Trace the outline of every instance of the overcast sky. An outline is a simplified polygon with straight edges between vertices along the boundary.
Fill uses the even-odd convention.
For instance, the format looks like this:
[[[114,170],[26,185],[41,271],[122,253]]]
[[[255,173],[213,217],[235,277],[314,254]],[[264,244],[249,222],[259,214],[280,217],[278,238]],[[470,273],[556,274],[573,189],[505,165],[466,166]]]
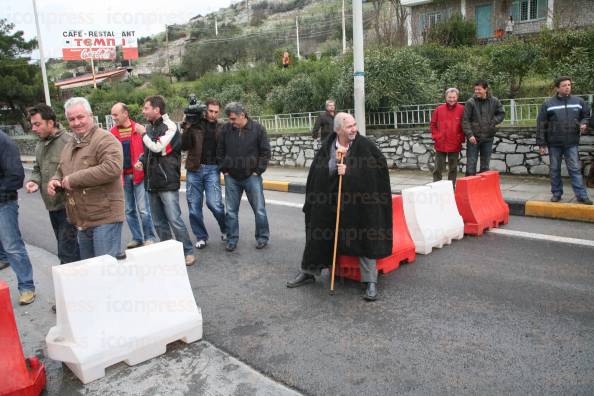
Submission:
[[[109,0],[93,1],[53,0],[36,0],[45,57],[62,57],[61,49],[63,41],[62,32],[68,30],[111,30],[115,31],[134,30],[137,38],[154,34],[163,31],[165,24],[186,23],[190,18],[199,14],[204,15],[239,1],[237,0],[173,0],[169,1],[159,0]],[[0,18],[6,19],[10,22],[15,24],[15,30],[24,30],[27,40],[37,36],[34,17],[32,0],[0,0]],[[32,57],[38,59],[39,55],[36,51]]]

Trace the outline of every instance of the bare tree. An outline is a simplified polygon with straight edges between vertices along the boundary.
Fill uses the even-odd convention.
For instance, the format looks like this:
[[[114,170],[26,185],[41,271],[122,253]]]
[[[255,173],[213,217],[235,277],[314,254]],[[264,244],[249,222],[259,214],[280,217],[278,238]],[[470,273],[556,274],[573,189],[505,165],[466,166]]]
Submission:
[[[408,15],[407,8],[401,4],[401,0],[372,0],[374,21],[374,30],[379,43],[384,45],[398,47],[406,45],[407,40],[406,33],[406,20]]]

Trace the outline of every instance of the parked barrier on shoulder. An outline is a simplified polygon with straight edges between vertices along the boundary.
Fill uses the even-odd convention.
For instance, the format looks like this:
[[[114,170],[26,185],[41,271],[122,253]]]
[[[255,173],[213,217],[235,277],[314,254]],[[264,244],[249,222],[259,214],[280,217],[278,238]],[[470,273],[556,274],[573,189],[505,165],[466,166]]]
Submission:
[[[65,363],[84,384],[105,376],[105,368],[121,361],[133,365],[165,353],[167,344],[179,340],[189,343],[202,339],[202,321],[201,310],[197,307],[188,278],[182,243],[171,240],[127,251],[127,260],[119,261],[107,255],[64,265],[53,267],[54,286],[56,295],[57,325],[51,328],[46,338],[49,357]]]
[[[457,179],[455,196],[458,209],[464,221],[464,233],[472,235],[482,235],[484,231],[502,224],[506,224],[509,220],[509,206],[505,203],[500,189],[499,176],[498,172],[492,171],[488,171],[475,176],[469,176]]]
[[[445,187],[445,183],[437,184],[434,188],[432,184],[405,189],[402,192],[405,218],[413,241],[416,247],[416,252],[422,254],[427,254],[431,252],[433,248],[441,248],[446,244],[450,244],[453,238],[458,239],[463,236],[457,228],[458,224],[456,218],[457,210],[452,204],[450,194],[454,194]]]
[[[392,195],[393,236],[392,253],[389,257],[376,260],[376,264],[378,272],[386,274],[399,268],[400,264],[405,262],[411,263],[416,259],[415,247],[406,224],[404,216],[402,197],[398,195]],[[358,257],[348,256],[339,256],[337,260],[338,264],[337,276],[343,277],[357,281],[361,280]]]
[[[39,395],[44,389],[46,382],[46,375],[44,366],[37,357],[32,357],[25,359],[22,348],[18,331],[17,329],[8,286],[5,282],[0,281],[0,395],[23,396],[28,396]]]

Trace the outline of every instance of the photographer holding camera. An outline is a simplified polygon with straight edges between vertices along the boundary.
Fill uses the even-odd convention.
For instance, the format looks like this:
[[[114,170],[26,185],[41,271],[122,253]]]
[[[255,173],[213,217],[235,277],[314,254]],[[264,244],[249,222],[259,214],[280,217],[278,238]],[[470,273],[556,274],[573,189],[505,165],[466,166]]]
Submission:
[[[205,195],[206,197],[206,204],[218,223],[221,233],[221,240],[226,241],[225,211],[222,199],[220,180],[220,172],[217,164],[216,155],[217,145],[223,124],[219,120],[220,105],[219,101],[212,99],[207,100],[205,105],[199,104],[194,94],[189,97],[189,107],[183,111],[186,115],[182,127],[183,131],[182,138],[182,150],[187,151],[186,166],[187,171],[186,178],[186,195],[189,212],[190,225],[197,240],[195,245],[196,249],[202,249],[206,246],[209,236],[204,223],[202,210]]]

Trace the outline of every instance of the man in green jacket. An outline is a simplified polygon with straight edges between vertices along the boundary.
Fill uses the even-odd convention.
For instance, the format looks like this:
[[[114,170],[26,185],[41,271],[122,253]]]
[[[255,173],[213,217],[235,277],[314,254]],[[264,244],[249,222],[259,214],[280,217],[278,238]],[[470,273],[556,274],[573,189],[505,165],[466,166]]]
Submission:
[[[66,144],[72,140],[72,135],[60,128],[52,108],[44,104],[39,104],[29,109],[29,116],[33,132],[37,134],[40,139],[35,150],[35,161],[33,171],[25,186],[28,193],[40,191],[43,201],[48,212],[57,242],[58,248],[58,254],[61,264],[69,263],[80,260],[79,248],[77,240],[77,229],[68,222],[64,202],[64,191],[59,191],[55,196],[50,197],[47,192],[47,186],[50,179],[56,172],[62,150]]]

